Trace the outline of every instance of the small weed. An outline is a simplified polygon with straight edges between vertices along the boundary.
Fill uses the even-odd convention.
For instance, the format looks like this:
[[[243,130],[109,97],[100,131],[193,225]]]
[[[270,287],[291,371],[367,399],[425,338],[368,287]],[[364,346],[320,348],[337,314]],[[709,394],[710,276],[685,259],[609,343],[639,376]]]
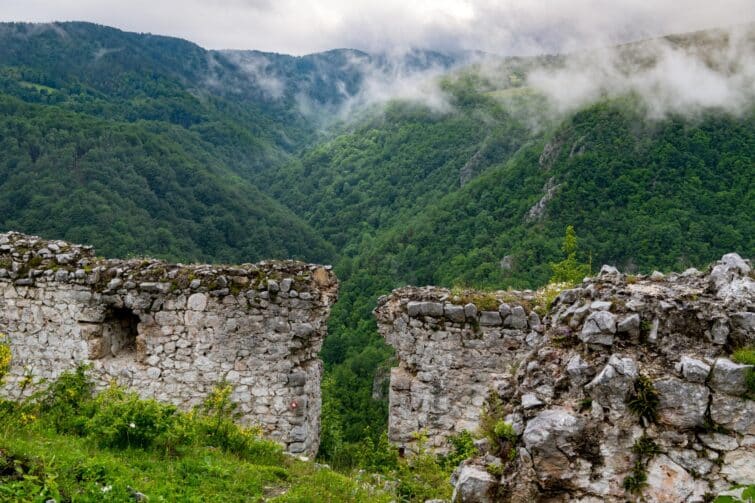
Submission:
[[[547,313],[556,297],[563,291],[574,287],[574,283],[566,282],[552,282],[537,291],[535,295],[535,301],[533,309],[540,315],[543,316]]]
[[[650,422],[655,422],[657,418],[657,410],[659,403],[659,398],[657,390],[654,387],[651,380],[648,377],[640,375],[634,383],[633,389],[627,402],[629,409],[640,417]]]
[[[579,411],[582,412],[589,410],[592,406],[592,397],[588,397],[583,399],[579,402]]]
[[[551,337],[551,342],[554,346],[562,348],[568,348],[576,346],[579,342],[579,339],[570,333],[568,334],[559,335]]]
[[[465,304],[472,303],[481,311],[497,311],[500,303],[501,303],[493,292],[483,292],[466,289],[457,286],[451,289],[451,294],[454,301],[460,304]]]
[[[0,382],[1,384],[3,379],[10,369],[12,358],[12,353],[9,342],[6,335],[0,332]]]
[[[652,327],[652,322],[649,320],[642,320],[640,325],[641,333],[646,334],[647,334],[651,331]]]
[[[740,364],[755,365],[755,347],[750,347],[739,348],[732,355],[732,360]],[[748,390],[748,392],[751,397],[755,397],[755,367],[749,369],[746,378],[746,383]]]
[[[500,463],[494,463],[486,466],[486,471],[491,475],[497,478],[501,477],[503,473],[504,469],[504,465]]]
[[[636,440],[632,448],[632,452],[641,460],[646,462],[661,452],[657,444],[650,438],[645,435]]]
[[[38,256],[34,256],[29,259],[27,263],[30,268],[35,268],[41,265],[43,260],[42,257]]]
[[[644,488],[647,483],[647,473],[645,467],[639,460],[635,462],[632,472],[632,474],[626,477],[623,482],[623,488],[628,492],[635,494],[639,493]]]

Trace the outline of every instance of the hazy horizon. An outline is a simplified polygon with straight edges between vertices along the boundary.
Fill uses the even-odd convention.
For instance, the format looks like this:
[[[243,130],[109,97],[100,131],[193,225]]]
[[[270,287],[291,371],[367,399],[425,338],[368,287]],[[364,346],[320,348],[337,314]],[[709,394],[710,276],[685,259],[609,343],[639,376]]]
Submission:
[[[367,1],[319,0],[302,5],[290,0],[228,0],[221,5],[207,0],[165,0],[159,3],[136,0],[128,4],[90,0],[53,1],[47,0],[5,0],[0,21],[31,22],[55,22],[78,21],[91,22],[124,30],[183,38],[208,49],[255,50],[295,55],[302,55],[342,48],[384,53],[401,52],[414,48],[444,52],[479,51],[500,55],[529,55],[567,52],[613,45],[671,34],[744,24],[755,20],[750,3],[745,0],[732,0],[714,5],[700,0],[677,1],[661,0],[650,5],[641,0],[620,0],[607,9],[597,0],[554,0],[546,4],[524,0],[495,1],[489,0],[449,0],[421,1],[408,4],[393,0],[378,3]]]

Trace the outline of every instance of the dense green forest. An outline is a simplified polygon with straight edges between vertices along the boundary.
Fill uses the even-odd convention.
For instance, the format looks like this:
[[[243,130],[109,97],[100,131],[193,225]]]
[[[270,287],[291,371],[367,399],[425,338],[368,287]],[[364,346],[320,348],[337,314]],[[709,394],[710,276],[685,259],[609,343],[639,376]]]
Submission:
[[[353,51],[335,51],[298,58],[252,52],[212,52],[178,39],[132,34],[81,22],[49,25],[0,24],[0,231],[10,229],[91,244],[106,255],[148,254],[182,261],[240,262],[287,257],[333,263],[342,285],[322,354],[325,364],[322,456],[337,468],[364,464],[365,439],[377,446],[386,427],[385,369],[391,365],[391,350],[379,339],[371,313],[377,297],[405,284],[465,285],[486,288],[534,288],[549,281],[549,263],[561,258],[560,245],[566,226],[573,225],[580,238],[580,262],[613,264],[630,272],[702,267],[729,251],[755,256],[755,110],[750,106],[734,116],[712,108],[696,115],[670,115],[650,120],[639,97],[604,98],[573,113],[554,114],[540,95],[525,87],[527,73],[533,66],[558,64],[558,58],[510,59],[497,66],[497,81],[478,66],[454,67],[456,60],[432,53],[410,55],[409,66],[417,71],[439,65],[450,69],[436,84],[446,107],[398,100],[368,108],[353,116],[339,115],[339,105],[358,95],[367,73],[361,63],[390,65],[379,57]],[[260,83],[260,71],[277,85]]]

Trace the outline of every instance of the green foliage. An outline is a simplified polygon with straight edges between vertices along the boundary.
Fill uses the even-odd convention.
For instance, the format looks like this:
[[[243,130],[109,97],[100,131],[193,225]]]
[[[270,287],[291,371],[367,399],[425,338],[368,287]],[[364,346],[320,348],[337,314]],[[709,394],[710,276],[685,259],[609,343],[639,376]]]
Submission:
[[[730,495],[723,496],[719,496],[713,499],[713,503],[751,503],[755,498],[755,485],[748,485],[742,490],[741,497],[729,496]]]
[[[451,447],[450,452],[441,458],[441,464],[448,470],[453,470],[464,460],[477,454],[478,451],[474,444],[474,437],[469,431],[464,430],[449,437],[448,440]]]
[[[632,474],[626,477],[623,482],[623,488],[628,492],[636,494],[641,492],[643,488],[647,485],[647,473],[645,465],[641,461],[636,461],[633,467]]]
[[[740,364],[755,365],[755,347],[746,347],[736,350],[732,355],[732,360]],[[746,381],[748,392],[751,396],[755,397],[755,367],[748,369]]]
[[[507,441],[511,442],[516,441],[517,435],[512,426],[504,421],[498,420],[493,428],[494,434],[498,439]]]
[[[635,441],[632,448],[632,452],[641,460],[646,463],[648,461],[657,454],[661,452],[657,444],[650,438],[643,434],[640,438]]]
[[[659,396],[657,391],[654,387],[651,379],[641,375],[634,383],[633,388],[628,398],[627,403],[630,410],[641,418],[649,422],[655,422],[657,418],[657,410],[659,403]]]
[[[504,465],[501,463],[494,463],[486,466],[486,471],[493,476],[497,478],[501,477],[504,471]]]
[[[427,436],[421,432],[415,435],[415,452],[400,464],[397,473],[398,482],[396,493],[401,501],[423,502],[429,499],[447,499],[451,497],[452,487],[449,481],[450,472],[443,468],[441,460],[427,449]]]
[[[97,395],[92,406],[94,413],[86,423],[85,429],[90,437],[96,440],[101,446],[115,448],[137,447],[142,448],[162,447],[166,433],[174,427],[176,416],[176,407],[164,405],[152,400],[142,400],[135,394],[127,393],[116,386],[112,386],[105,391]]]
[[[195,133],[170,124],[107,120],[55,106],[22,103],[0,92],[0,195],[0,227],[95,245],[105,255],[150,255],[176,259],[246,262],[269,257],[300,257],[324,261],[334,255],[332,249],[303,222],[257,189],[232,169],[234,163]],[[31,145],[39,145],[39,153],[31,157],[28,151]],[[35,184],[27,184],[28,173],[34,173]]]
[[[514,449],[517,439],[517,435],[512,426],[503,419],[507,414],[505,405],[500,397],[494,390],[490,390],[486,401],[483,406],[480,417],[479,426],[480,434],[488,439],[491,451],[496,455],[503,458],[507,458]]]
[[[582,279],[591,273],[589,264],[578,263],[577,254],[578,249],[576,233],[573,226],[569,224],[566,228],[564,239],[561,248],[565,256],[563,260],[559,262],[550,264],[553,274],[551,278],[551,283],[561,283],[571,285],[581,283]]]
[[[218,436],[216,428],[223,430],[232,413],[225,386],[220,384],[205,405],[190,413],[177,412],[174,407],[139,398],[114,387],[92,397],[85,369],[81,368],[48,385],[48,391],[23,403],[8,415],[0,416],[0,500],[14,502],[55,500],[90,502],[109,501],[126,503],[133,500],[129,486],[147,494],[151,501],[219,501],[240,502],[253,500],[325,502],[338,501],[390,501],[390,495],[372,485],[284,455],[278,444],[260,438],[254,429],[236,427],[236,434]],[[56,410],[59,406],[77,418],[63,423]],[[243,444],[234,440],[243,437]]]
[[[36,406],[58,432],[65,433],[72,433],[82,435],[86,434],[86,423],[93,413],[91,409],[92,401],[93,384],[87,374],[89,367],[85,365],[80,365],[72,372],[68,371],[63,373],[42,392]]]
[[[12,358],[12,354],[10,346],[5,334],[0,333],[0,384],[1,384],[6,374],[9,372],[11,364]]]

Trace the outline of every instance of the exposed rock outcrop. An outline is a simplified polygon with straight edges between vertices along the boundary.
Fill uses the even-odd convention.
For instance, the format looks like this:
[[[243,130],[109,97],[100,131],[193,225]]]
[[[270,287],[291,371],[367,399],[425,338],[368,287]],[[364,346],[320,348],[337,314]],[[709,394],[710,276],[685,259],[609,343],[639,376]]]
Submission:
[[[232,400],[238,402],[243,422],[259,424],[273,438],[283,442],[290,452],[316,453],[319,443],[321,361],[317,357],[327,330],[326,323],[332,303],[336,300],[338,284],[329,268],[290,261],[273,261],[235,266],[184,265],[152,260],[108,260],[96,257],[92,248],[59,241],[49,241],[16,233],[0,234],[0,332],[8,335],[13,355],[11,372],[1,392],[6,396],[18,397],[19,383],[27,376],[50,379],[80,364],[88,363],[100,388],[113,379],[142,395],[188,408],[197,404],[222,380],[233,386]]]
[[[753,366],[735,363],[729,358],[733,349],[755,343],[755,288],[750,263],[730,253],[704,274],[693,270],[678,274],[627,277],[611,267],[576,288],[561,292],[541,319],[535,312],[545,307],[533,292],[500,292],[492,294],[465,293],[468,305],[450,291],[436,288],[403,288],[380,300],[376,313],[380,331],[397,352],[399,367],[393,371],[390,390],[390,438],[396,443],[410,442],[411,432],[424,428],[442,451],[444,438],[464,428],[474,430],[479,418],[479,408],[490,389],[505,402],[505,419],[518,435],[514,459],[501,459],[504,469],[495,486],[495,501],[627,501],[700,502],[737,484],[755,483],[755,401],[745,381]],[[457,490],[457,501],[478,501],[477,496],[464,496],[474,487],[484,487],[485,496],[492,491],[483,477],[475,476],[488,465],[492,453],[464,462],[455,480],[473,480]]]

